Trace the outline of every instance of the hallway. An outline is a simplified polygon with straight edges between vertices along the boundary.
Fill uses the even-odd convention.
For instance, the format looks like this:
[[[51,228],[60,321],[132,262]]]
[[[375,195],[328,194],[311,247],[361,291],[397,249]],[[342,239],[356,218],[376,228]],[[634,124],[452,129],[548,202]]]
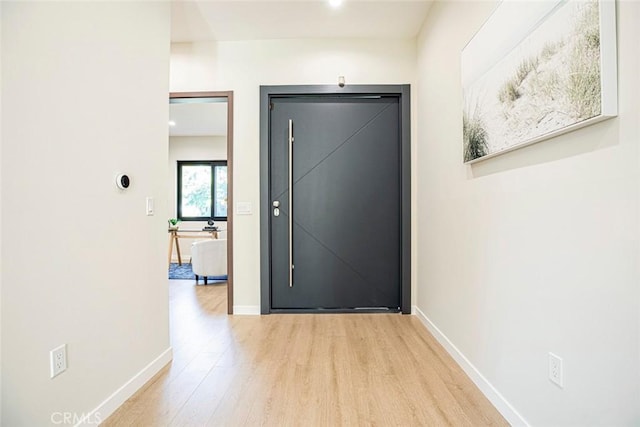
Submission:
[[[505,421],[414,316],[374,314],[226,316],[226,285],[194,286],[193,282],[172,280],[170,284],[171,338],[175,359],[102,424],[108,426],[144,425],[149,426],[173,425],[177,426],[298,425],[320,426],[359,425],[508,425]]]

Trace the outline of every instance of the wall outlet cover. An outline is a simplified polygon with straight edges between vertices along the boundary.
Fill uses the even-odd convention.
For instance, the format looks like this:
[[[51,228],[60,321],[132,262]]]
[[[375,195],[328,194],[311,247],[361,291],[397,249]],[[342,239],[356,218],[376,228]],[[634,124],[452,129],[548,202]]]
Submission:
[[[67,369],[67,365],[66,344],[64,344],[50,351],[50,371],[51,379],[63,372]]]
[[[561,388],[563,388],[563,360],[558,356],[550,352],[549,351],[548,358],[548,376],[551,381]]]

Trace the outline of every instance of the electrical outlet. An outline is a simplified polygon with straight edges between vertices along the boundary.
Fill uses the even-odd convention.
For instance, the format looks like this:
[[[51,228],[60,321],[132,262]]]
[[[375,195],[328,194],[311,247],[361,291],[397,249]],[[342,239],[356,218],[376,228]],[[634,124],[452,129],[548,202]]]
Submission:
[[[549,351],[548,358],[548,368],[549,370],[548,375],[550,380],[561,388],[563,388],[563,360],[558,356],[550,352]]]
[[[50,369],[51,379],[63,372],[67,369],[66,344],[64,344],[50,351]]]

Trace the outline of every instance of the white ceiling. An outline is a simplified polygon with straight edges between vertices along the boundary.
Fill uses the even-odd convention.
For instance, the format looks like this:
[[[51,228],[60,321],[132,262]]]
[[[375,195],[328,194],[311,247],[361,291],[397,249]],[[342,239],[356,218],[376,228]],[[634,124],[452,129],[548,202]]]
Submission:
[[[383,38],[408,39],[417,36],[431,4],[431,0],[344,0],[343,4],[335,9],[330,7],[327,0],[293,0],[283,1],[261,0],[199,0],[195,1],[172,0],[172,42],[254,40],[304,38]]]
[[[293,0],[283,1],[261,0],[171,0],[171,42],[215,41],[321,38],[375,38],[410,39],[416,37],[431,5],[431,0],[344,0],[342,5],[334,10],[326,0]],[[197,103],[193,104],[170,104],[170,119],[177,124],[169,128],[170,136],[195,136],[226,135],[226,103]]]
[[[191,103],[170,104],[170,121],[176,122],[174,126],[169,126],[169,136],[225,136],[227,133],[227,102],[197,102]]]

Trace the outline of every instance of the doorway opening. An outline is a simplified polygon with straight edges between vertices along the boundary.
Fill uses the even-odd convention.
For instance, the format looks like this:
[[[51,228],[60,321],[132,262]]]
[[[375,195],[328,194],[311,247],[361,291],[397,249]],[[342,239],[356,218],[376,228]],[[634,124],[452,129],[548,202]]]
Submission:
[[[205,144],[208,148],[207,152],[211,153],[211,145],[216,143],[204,138],[216,137],[219,141],[224,136],[223,146],[225,159],[222,159],[221,149],[205,156],[219,158],[192,158],[199,155],[194,153],[182,154],[180,159],[170,159],[177,164],[171,166],[177,177],[172,180],[172,209],[175,209],[175,219],[190,224],[191,231],[202,230],[217,230],[211,234],[216,237],[221,233],[226,234],[227,276],[227,314],[233,314],[233,147],[233,91],[212,91],[210,92],[171,92],[169,99],[171,114],[182,115],[184,121],[194,121],[184,133],[183,137],[191,137],[195,139],[189,142],[190,147]],[[193,165],[193,173],[202,173],[210,163],[212,182],[209,195],[201,195],[200,199],[206,200],[200,207],[197,196],[193,201],[187,201],[182,187],[178,188],[178,168],[188,166]],[[177,127],[181,124],[171,116],[170,126]],[[170,263],[174,245],[172,241],[169,252]],[[221,227],[214,225],[227,222]],[[222,184],[226,178],[226,187]],[[178,231],[177,235],[186,235]],[[178,237],[175,245],[179,245]]]

